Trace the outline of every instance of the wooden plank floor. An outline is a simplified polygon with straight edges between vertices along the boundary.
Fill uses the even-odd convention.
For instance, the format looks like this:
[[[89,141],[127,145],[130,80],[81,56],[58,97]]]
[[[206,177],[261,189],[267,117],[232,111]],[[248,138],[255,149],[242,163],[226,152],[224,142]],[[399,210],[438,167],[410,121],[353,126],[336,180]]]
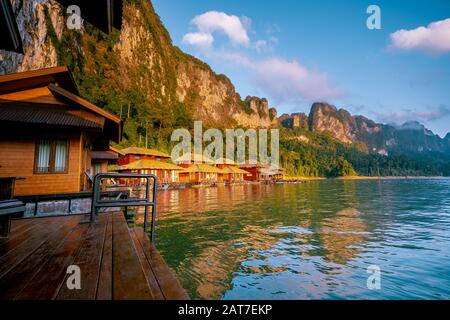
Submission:
[[[84,223],[88,218],[84,216],[74,216],[28,219],[13,221],[9,239],[0,239],[0,300],[125,300],[185,300],[189,298],[177,279],[174,273],[167,265],[157,250],[141,229],[129,229],[122,212],[112,212],[99,215],[94,223]],[[81,271],[81,290],[71,290],[66,286],[70,276],[66,272],[70,265],[77,265]]]

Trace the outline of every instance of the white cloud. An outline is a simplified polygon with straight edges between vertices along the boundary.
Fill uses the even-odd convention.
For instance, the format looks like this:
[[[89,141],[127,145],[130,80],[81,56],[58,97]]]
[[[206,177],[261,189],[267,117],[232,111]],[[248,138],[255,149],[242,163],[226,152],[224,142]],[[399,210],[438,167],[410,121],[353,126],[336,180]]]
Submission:
[[[443,53],[450,52],[450,18],[447,19],[431,23],[426,27],[422,26],[411,30],[405,30],[403,29],[395,32],[390,35],[391,43],[391,47],[403,50],[421,50],[433,53]]]
[[[310,69],[296,61],[289,61],[277,58],[272,58],[257,62],[255,65],[256,75],[255,80],[258,85],[267,92],[270,92],[280,103],[287,100],[296,101],[306,99],[312,101],[327,99],[338,98],[342,96],[343,92],[338,88],[331,84],[327,76],[319,72]]]
[[[416,120],[423,121],[434,121],[449,117],[450,115],[450,108],[442,104],[439,108],[433,108],[435,109],[430,108],[426,111],[421,111],[410,109],[404,109],[400,111],[390,112],[383,114],[378,114],[379,119],[384,122],[395,122],[399,123]]]
[[[212,35],[208,33],[194,32],[196,33],[187,33],[183,38],[183,43],[204,48],[212,47],[210,46],[214,43],[214,39]]]
[[[213,34],[217,32],[224,34],[233,44],[247,46],[250,44],[250,39],[247,30],[251,23],[250,19],[246,17],[241,18],[233,15],[229,15],[223,12],[213,11],[209,11],[194,18],[190,23],[196,27],[197,31],[193,33],[189,33],[184,36],[183,42],[192,45],[211,46],[214,40]]]
[[[210,57],[217,59],[225,60],[251,71],[252,77],[255,84],[261,89],[273,97],[277,103],[290,102],[296,102],[304,100],[312,101],[323,100],[342,97],[344,95],[343,91],[331,83],[328,77],[324,74],[310,69],[294,60],[290,61],[279,58],[270,58],[258,60],[252,59],[244,54],[233,52],[222,51],[209,53]]]

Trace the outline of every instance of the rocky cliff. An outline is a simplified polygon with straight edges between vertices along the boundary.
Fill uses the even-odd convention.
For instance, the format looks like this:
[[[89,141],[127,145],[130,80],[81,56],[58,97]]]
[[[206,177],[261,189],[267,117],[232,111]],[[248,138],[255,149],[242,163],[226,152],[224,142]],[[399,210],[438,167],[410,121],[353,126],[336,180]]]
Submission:
[[[228,78],[214,73],[208,65],[197,59],[184,53],[173,45],[169,34],[161,22],[149,0],[124,0],[122,30],[109,35],[104,34],[85,22],[81,31],[68,30],[65,25],[64,9],[55,0],[11,0],[24,45],[25,55],[0,51],[0,74],[25,71],[60,65],[69,65],[83,96],[95,103],[120,115],[127,121],[126,126],[127,136],[131,139],[137,139],[149,125],[155,130],[179,126],[189,126],[193,120],[202,120],[211,126],[219,126],[269,127],[277,125],[276,111],[269,108],[267,99],[249,98],[243,101]]]
[[[417,121],[407,122],[400,126],[381,124],[362,116],[354,116],[344,109],[339,109],[332,105],[325,103],[313,103],[309,116],[296,114],[290,115],[283,115],[280,119],[281,124],[285,127],[290,128],[301,127],[305,128],[304,124],[306,120],[309,123],[307,129],[316,133],[327,133],[336,139],[347,144],[364,143],[370,152],[385,155],[392,153],[420,153],[433,152],[450,153],[450,133],[446,138],[442,139]]]
[[[297,128],[308,129],[309,126],[308,121],[308,116],[304,113],[295,113],[290,115],[288,114],[284,114],[280,116],[279,120],[282,126],[288,128],[292,129]]]

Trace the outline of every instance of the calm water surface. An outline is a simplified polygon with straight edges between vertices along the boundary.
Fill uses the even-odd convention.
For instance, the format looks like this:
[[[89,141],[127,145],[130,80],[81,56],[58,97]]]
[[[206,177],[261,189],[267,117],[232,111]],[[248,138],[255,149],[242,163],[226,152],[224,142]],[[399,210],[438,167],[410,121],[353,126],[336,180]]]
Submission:
[[[297,185],[251,185],[161,192],[159,196],[158,220],[156,234],[157,246],[192,298],[201,299],[450,299],[450,180],[431,180],[336,181],[320,181]],[[371,265],[378,265],[382,272],[381,290],[372,291],[367,288],[367,268]]]

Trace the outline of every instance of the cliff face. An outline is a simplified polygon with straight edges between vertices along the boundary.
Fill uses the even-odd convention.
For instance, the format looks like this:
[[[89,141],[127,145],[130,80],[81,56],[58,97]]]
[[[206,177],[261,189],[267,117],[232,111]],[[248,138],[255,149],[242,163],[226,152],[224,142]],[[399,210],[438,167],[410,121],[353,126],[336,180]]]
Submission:
[[[309,116],[309,124],[311,131],[321,133],[328,132],[337,139],[345,143],[351,143],[354,141],[353,128],[355,125],[353,119],[349,116],[348,112],[342,109],[338,110],[334,106],[323,103],[314,103]]]
[[[57,65],[57,54],[55,49],[47,37],[47,29],[45,23],[45,9],[50,13],[49,17],[54,25],[57,35],[61,37],[64,24],[64,17],[60,14],[61,10],[60,4],[52,1],[32,0],[25,1],[21,0],[11,0],[12,6],[16,16],[16,21],[21,35],[24,48],[24,55],[21,55],[0,50],[0,74],[4,74],[32,70]]]
[[[297,128],[308,129],[309,126],[308,121],[308,116],[304,113],[295,113],[290,115],[288,114],[283,114],[279,119],[280,122],[282,126],[288,128],[292,129]]]
[[[12,0],[13,5],[25,49],[25,55],[0,51],[0,74],[32,70],[60,65],[68,65],[71,69],[83,95],[92,101],[117,113],[130,122],[129,130],[138,131],[149,122],[157,129],[177,125],[188,125],[189,120],[204,120],[208,125],[222,127],[227,126],[268,127],[277,124],[275,113],[264,108],[263,112],[247,112],[247,102],[241,99],[230,80],[225,76],[215,74],[208,65],[174,47],[170,36],[155,12],[150,0],[124,0],[122,30],[107,36],[85,22],[81,31],[68,30],[65,26],[64,9],[55,0]],[[130,136],[136,133],[130,132]]]

